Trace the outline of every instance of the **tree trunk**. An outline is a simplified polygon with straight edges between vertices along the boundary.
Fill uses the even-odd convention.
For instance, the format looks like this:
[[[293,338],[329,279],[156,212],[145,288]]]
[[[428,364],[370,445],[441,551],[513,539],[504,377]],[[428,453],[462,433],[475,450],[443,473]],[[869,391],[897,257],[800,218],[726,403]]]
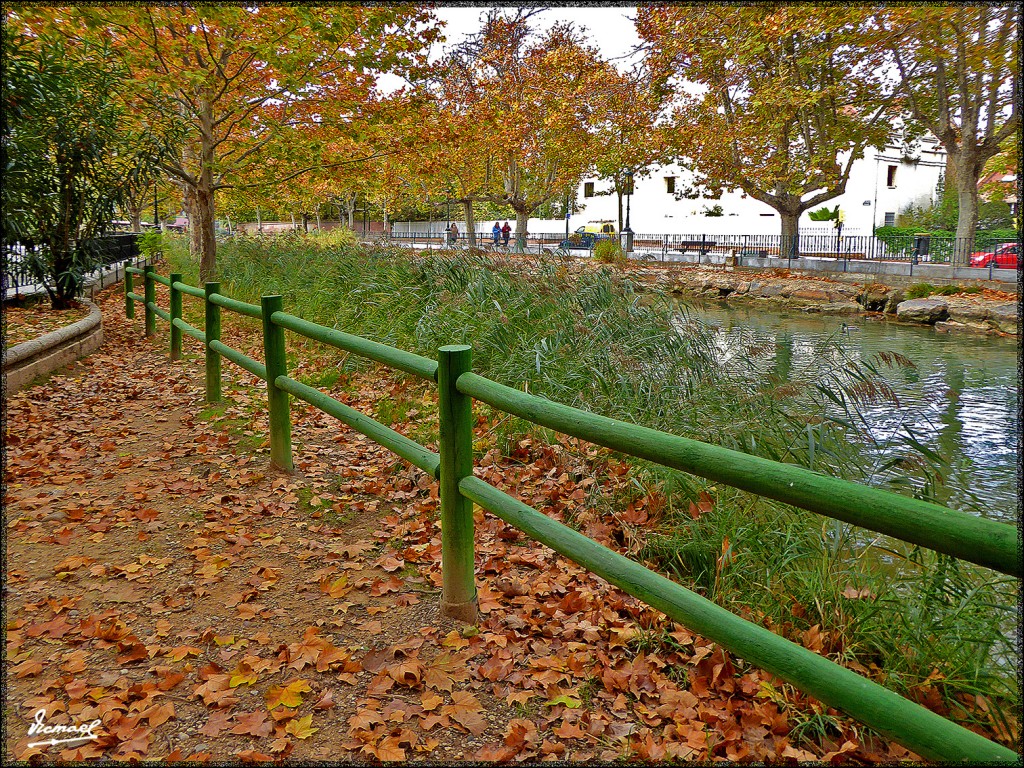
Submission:
[[[256,206],[257,226],[257,232],[260,233],[263,231],[262,224],[261,214],[259,206]]]
[[[799,234],[799,221],[800,211],[795,212],[779,210],[782,222],[780,245],[780,250],[779,254],[780,258],[795,258],[799,256],[798,240]]]
[[[138,208],[128,210],[131,229],[132,232],[141,232],[142,206]]]
[[[213,123],[213,107],[208,101],[204,101],[201,107],[200,120],[201,126],[200,165],[195,193],[196,197],[196,208],[200,218],[193,229],[198,233],[201,256],[199,274],[200,284],[216,279],[217,266],[216,257],[214,176],[215,154]]]
[[[42,281],[50,296],[52,309],[57,310],[62,310],[70,308],[75,300],[80,289],[80,282],[75,267],[74,253],[69,249],[53,255],[53,265],[51,273],[54,279],[54,290],[50,291],[46,281]],[[74,248],[73,244],[70,248]]]
[[[198,209],[197,194],[196,189],[190,185],[186,185],[184,189],[184,203],[185,211],[188,222],[187,229],[188,229],[190,248],[190,253],[193,259],[202,260],[202,244],[199,232],[199,222],[201,214]]]
[[[470,247],[477,247],[476,229],[475,231],[476,224],[472,200],[462,200],[465,216],[467,241]]]
[[[356,204],[356,196],[354,195],[346,201],[346,207],[349,229],[354,230],[354,216]]]
[[[623,192],[618,183],[616,183],[617,206],[618,216],[618,227],[617,232],[623,232]]]
[[[954,264],[963,266],[968,264],[969,255],[972,251],[977,227],[979,203],[977,185],[981,172],[978,162],[961,155],[954,162],[954,178],[958,201],[958,213],[954,247]]]
[[[198,239],[201,256],[200,262],[199,279],[201,284],[215,279],[216,269],[215,207],[213,190],[202,184],[196,191],[196,210],[199,218],[192,226],[194,233],[198,233]]]
[[[308,213],[303,212],[301,215],[303,229],[304,233],[308,234],[308,229],[309,217]]]
[[[516,213],[516,242],[514,251],[518,253],[525,253],[527,237],[528,221],[530,211],[523,207],[513,207]]]

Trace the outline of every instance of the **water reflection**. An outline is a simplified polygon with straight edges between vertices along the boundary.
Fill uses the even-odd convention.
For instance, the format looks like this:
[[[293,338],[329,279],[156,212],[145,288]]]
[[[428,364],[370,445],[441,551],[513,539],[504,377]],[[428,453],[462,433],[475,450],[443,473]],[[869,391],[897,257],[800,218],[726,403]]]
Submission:
[[[883,371],[900,404],[881,402],[860,407],[869,432],[877,445],[873,459],[878,471],[870,481],[884,485],[895,470],[881,470],[896,449],[897,435],[909,435],[948,463],[948,476],[935,488],[937,498],[955,507],[1006,520],[1017,520],[1018,482],[1016,470],[1020,427],[1018,411],[1017,343],[1010,339],[943,334],[929,328],[901,326],[872,319],[816,315],[798,311],[774,312],[742,306],[692,301],[681,303],[679,323],[696,322],[717,328],[716,344],[722,364],[753,366],[761,374],[777,381],[800,380],[803,367],[820,363],[822,352],[838,361],[843,355],[827,352],[833,342],[851,359],[867,362],[881,352],[899,353],[913,363],[913,367],[896,367]],[[924,480],[917,478],[906,481],[918,485]]]

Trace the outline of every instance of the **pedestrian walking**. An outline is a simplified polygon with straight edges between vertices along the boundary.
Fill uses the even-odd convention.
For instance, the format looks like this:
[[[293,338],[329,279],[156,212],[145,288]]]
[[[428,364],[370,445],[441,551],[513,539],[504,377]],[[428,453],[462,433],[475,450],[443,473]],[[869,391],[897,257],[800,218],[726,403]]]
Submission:
[[[492,234],[493,242],[494,246],[498,246],[501,235],[502,230],[500,224],[496,221],[492,228]]]
[[[506,248],[508,246],[511,232],[511,228],[509,222],[505,221],[501,229],[503,240],[503,244]]]
[[[452,246],[456,245],[459,235],[459,229],[454,221],[448,231],[448,244]]]

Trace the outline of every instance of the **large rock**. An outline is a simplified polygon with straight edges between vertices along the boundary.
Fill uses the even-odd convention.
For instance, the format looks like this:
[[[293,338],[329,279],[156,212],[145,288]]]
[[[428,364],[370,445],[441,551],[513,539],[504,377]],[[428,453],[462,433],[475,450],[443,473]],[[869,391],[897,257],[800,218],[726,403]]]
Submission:
[[[902,291],[898,289],[894,289],[889,295],[884,311],[887,314],[896,314],[899,304],[904,301],[904,295]]]
[[[827,314],[854,314],[860,312],[862,308],[859,303],[848,301],[837,301],[820,306],[820,312]]]
[[[890,296],[894,290],[889,287],[878,283],[867,286],[867,287],[857,298],[866,311],[875,311],[879,312],[884,311],[889,301]]]
[[[966,333],[982,335],[996,335],[996,331],[992,330],[986,325],[974,323],[966,323],[954,320],[947,321],[939,321],[934,324],[936,331],[954,333]]]
[[[1018,334],[1018,308],[1016,304],[1003,304],[990,307],[988,311],[988,321],[1001,331],[1005,333]]]
[[[797,300],[817,301],[818,302],[828,301],[829,297],[824,290],[813,288],[799,288],[790,294],[790,298]]]
[[[768,284],[760,287],[758,293],[761,297],[766,298],[788,297],[789,293],[789,286]]]
[[[985,304],[979,304],[975,303],[955,297],[951,297],[948,303],[948,311],[950,321],[962,323],[983,323],[990,318],[990,306]]]
[[[898,319],[905,321],[932,324],[948,317],[948,305],[946,301],[933,298],[915,299],[904,301],[898,304],[896,311]]]

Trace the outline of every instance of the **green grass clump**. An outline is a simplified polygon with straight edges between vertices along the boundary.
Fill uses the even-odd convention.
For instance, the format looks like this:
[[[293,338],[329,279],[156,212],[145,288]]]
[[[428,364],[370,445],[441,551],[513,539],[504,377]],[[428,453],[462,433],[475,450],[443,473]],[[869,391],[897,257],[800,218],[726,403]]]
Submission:
[[[908,287],[905,293],[905,297],[908,299],[922,298],[934,294],[936,290],[936,287],[928,283],[917,283]]]
[[[598,241],[595,245],[593,254],[594,259],[599,262],[613,265],[621,268],[628,263],[628,258],[624,252],[620,243],[617,240],[606,239]]]
[[[981,287],[977,285],[948,285],[937,287],[928,283],[917,283],[910,286],[905,293],[905,297],[909,299],[921,298],[932,295],[952,295],[960,293],[976,294],[982,291]]]

